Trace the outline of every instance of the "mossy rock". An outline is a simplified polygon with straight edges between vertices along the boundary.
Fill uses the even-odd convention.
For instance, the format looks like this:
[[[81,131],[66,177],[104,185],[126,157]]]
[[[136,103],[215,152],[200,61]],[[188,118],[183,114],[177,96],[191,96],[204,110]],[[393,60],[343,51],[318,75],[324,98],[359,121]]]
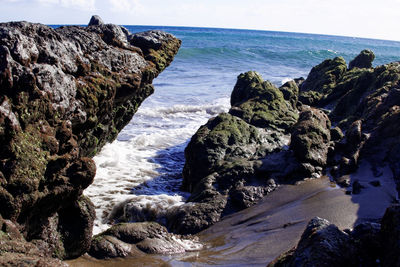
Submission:
[[[218,169],[224,161],[227,156],[231,156],[227,153],[235,151],[237,157],[243,157],[247,158],[253,156],[254,150],[250,146],[261,142],[259,133],[256,127],[250,125],[241,119],[227,113],[223,113],[211,119],[204,125],[200,127],[189,143],[185,150],[186,161],[183,172],[184,181],[183,186],[187,191],[192,191],[194,185],[204,177],[213,172],[213,170]]]
[[[310,105],[317,105],[323,96],[330,94],[334,89],[338,80],[343,76],[347,69],[347,65],[345,61],[342,57],[337,57],[333,59],[328,59],[324,61],[320,64],[312,68],[306,80],[301,84],[300,89],[300,94],[299,99],[302,103]]]
[[[230,113],[233,115],[241,118],[247,122],[257,127],[286,131],[297,121],[298,115],[295,109],[290,102],[286,101],[282,92],[268,81],[264,81],[258,73],[250,71],[246,73],[240,74],[231,96],[231,102],[232,106]]]
[[[330,135],[330,128],[331,124],[327,115],[318,109],[310,108],[301,113],[299,120],[294,127],[291,137],[291,142],[290,147],[294,152],[299,161],[305,163],[310,163],[319,166],[325,166],[327,162],[328,149],[331,136]]]
[[[370,68],[372,67],[372,63],[375,58],[375,57],[374,53],[370,50],[366,49],[367,50],[362,50],[349,64],[349,69],[358,68]]]

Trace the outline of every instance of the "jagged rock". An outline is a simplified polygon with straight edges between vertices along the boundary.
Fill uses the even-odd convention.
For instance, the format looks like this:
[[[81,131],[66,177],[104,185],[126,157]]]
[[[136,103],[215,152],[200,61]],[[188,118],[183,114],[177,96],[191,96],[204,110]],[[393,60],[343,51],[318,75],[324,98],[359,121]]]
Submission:
[[[308,223],[307,227],[303,233],[299,242],[296,248],[281,256],[267,266],[269,267],[276,266],[283,266],[287,267],[292,266],[338,266],[357,266],[357,258],[355,257],[356,249],[354,245],[352,244],[350,236],[346,233],[338,229],[335,225],[331,224],[327,220],[315,217]]]
[[[93,15],[91,18],[89,23],[88,26],[94,26],[103,25],[104,23],[100,16],[96,15]]]
[[[327,115],[318,109],[310,108],[302,112],[297,123],[293,128],[290,147],[300,162],[309,163],[320,166],[325,166],[327,162],[328,149],[330,140],[330,121]]]
[[[282,92],[268,81],[264,81],[258,73],[254,72],[247,72],[238,76],[237,82],[232,92],[231,99],[232,108],[229,112],[233,115],[242,119],[248,123],[257,127],[264,128],[277,129],[287,131],[296,121],[298,116],[296,111],[284,97]],[[292,102],[295,97],[296,93],[295,89],[292,88]],[[293,88],[297,85],[292,84]]]
[[[370,68],[372,67],[372,63],[375,58],[375,57],[374,53],[370,50],[362,50],[359,55],[356,56],[349,64],[349,69],[358,68]]]
[[[282,93],[285,100],[290,102],[293,108],[296,109],[299,93],[299,89],[298,84],[295,80],[291,80],[282,85],[279,89]]]
[[[333,91],[335,87],[338,82],[342,77],[347,70],[347,66],[345,60],[341,57],[337,57],[333,59],[328,59],[324,61],[320,64],[312,68],[307,78],[300,86],[300,92],[299,99],[303,104],[312,105],[316,105],[322,100],[330,95]]]
[[[180,41],[171,35],[167,34],[146,33],[159,42],[158,48],[145,49],[134,46],[130,43],[132,36],[125,28],[110,24],[93,25],[89,27],[70,26],[53,29],[47,26],[25,22],[0,23],[0,144],[2,151],[0,158],[0,213],[3,217],[19,224],[25,238],[51,254],[63,258],[77,257],[86,251],[90,243],[91,229],[94,217],[92,205],[89,201],[81,198],[82,192],[93,180],[95,173],[95,165],[91,157],[107,142],[114,140],[119,132],[130,120],[143,100],[153,92],[152,81],[172,60],[180,45]]]
[[[166,228],[154,222],[144,222],[142,223],[124,223],[115,225],[109,229],[93,238],[92,245],[89,252],[90,255],[100,259],[107,258],[124,257],[146,253],[151,254],[175,254],[198,249],[202,247],[200,243],[196,239],[189,237],[182,237],[169,233]],[[185,246],[183,242],[190,242],[190,245]]]
[[[382,251],[382,266],[400,266],[400,205],[393,205],[387,209],[382,219],[381,224]]]
[[[283,93],[269,82],[262,79],[260,75],[254,72],[247,72],[239,76],[231,97],[232,109],[227,113],[223,113],[211,119],[197,131],[185,149],[185,155],[186,161],[183,170],[183,189],[192,193],[188,203],[174,210],[169,216],[169,228],[180,233],[195,233],[217,222],[223,215],[243,208],[255,203],[266,194],[272,191],[264,175],[260,180],[259,173],[263,172],[262,164],[266,167],[268,160],[264,158],[276,150],[281,150],[288,142],[286,134],[298,118],[297,110],[294,104],[297,92],[297,85],[293,82],[282,90],[291,90],[291,95],[288,95],[288,101],[284,99]],[[233,189],[238,182],[244,186],[239,190]],[[228,197],[230,191],[234,197]],[[178,226],[175,222],[179,222]]]
[[[216,171],[221,172],[221,168],[228,170],[235,167],[247,172],[249,176],[254,176],[254,169],[251,163],[251,159],[256,159],[282,145],[283,141],[283,134],[276,132],[268,132],[251,125],[239,118],[226,113],[222,113],[216,117],[211,119],[204,125],[200,127],[189,143],[185,150],[185,156],[186,160],[183,172],[183,188],[192,192],[201,179]],[[223,189],[233,185],[229,182],[231,184],[220,183]],[[229,171],[225,173],[231,177],[236,174]],[[239,171],[238,176],[244,176],[243,172]],[[219,181],[222,181],[224,176],[220,175]],[[246,158],[246,162],[241,161]],[[228,164],[232,168],[227,168]]]
[[[302,165],[297,160],[292,150],[283,150],[268,154],[267,156],[261,159],[261,165],[256,169],[258,176],[270,177],[277,180],[281,180],[285,181],[293,176],[298,176],[299,178],[301,174],[300,172],[304,169]]]

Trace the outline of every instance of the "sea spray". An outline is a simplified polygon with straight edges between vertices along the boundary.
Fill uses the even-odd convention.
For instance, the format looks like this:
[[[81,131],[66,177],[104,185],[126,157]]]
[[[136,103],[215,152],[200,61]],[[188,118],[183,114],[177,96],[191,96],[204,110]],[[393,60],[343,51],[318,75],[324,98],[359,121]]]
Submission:
[[[143,104],[129,125],[127,125],[112,144],[107,144],[94,159],[97,166],[97,173],[94,183],[84,192],[95,204],[97,218],[95,222],[94,233],[96,234],[106,229],[115,221],[117,214],[121,208],[130,214],[130,221],[143,221],[150,219],[162,218],[167,209],[183,204],[187,197],[187,193],[180,191],[181,173],[184,162],[183,151],[192,134],[211,117],[221,112],[227,111],[229,106],[229,98],[222,98],[204,105],[175,105],[171,107],[163,107],[155,108],[151,100]]]
[[[184,203],[187,195],[179,190],[184,159],[183,151],[188,141],[200,125],[204,124],[209,118],[229,109],[229,98],[237,77],[241,73],[251,70],[257,71],[266,79],[278,86],[293,78],[306,77],[311,68],[327,58],[342,56],[348,61],[364,49],[368,48],[374,50],[376,56],[375,65],[397,60],[400,53],[400,43],[388,41],[320,35],[240,30],[170,27],[126,26],[132,32],[159,29],[172,33],[183,41],[181,48],[171,65],[154,81],[155,93],[144,102],[131,121],[119,135],[117,140],[105,146],[95,158],[97,169],[97,174],[94,182],[85,192],[96,206],[97,217],[94,233],[108,228],[109,215],[115,205],[133,198],[131,208],[159,211]]]

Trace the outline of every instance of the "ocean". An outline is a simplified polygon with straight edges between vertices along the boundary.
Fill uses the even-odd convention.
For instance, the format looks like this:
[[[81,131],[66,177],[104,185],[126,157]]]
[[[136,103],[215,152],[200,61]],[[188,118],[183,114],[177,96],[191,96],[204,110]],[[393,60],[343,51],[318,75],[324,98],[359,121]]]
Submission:
[[[138,208],[151,207],[160,214],[172,207],[183,203],[189,194],[180,191],[181,173],[184,162],[184,149],[191,137],[202,124],[206,123],[208,119],[222,112],[228,111],[230,95],[239,74],[251,70],[259,72],[265,80],[269,80],[277,86],[293,78],[306,77],[312,67],[326,59],[341,56],[348,62],[364,49],[371,49],[376,55],[374,66],[400,60],[400,42],[333,36],[280,32],[205,28],[142,26],[124,26],[133,33],[156,29],[171,33],[182,40],[182,45],[172,64],[154,80],[155,93],[145,100],[131,121],[121,132],[113,143],[106,145],[94,159],[97,166],[97,173],[93,184],[83,192],[92,200],[96,207],[97,219],[95,223],[94,234],[109,228],[107,217],[115,205],[133,198]]]

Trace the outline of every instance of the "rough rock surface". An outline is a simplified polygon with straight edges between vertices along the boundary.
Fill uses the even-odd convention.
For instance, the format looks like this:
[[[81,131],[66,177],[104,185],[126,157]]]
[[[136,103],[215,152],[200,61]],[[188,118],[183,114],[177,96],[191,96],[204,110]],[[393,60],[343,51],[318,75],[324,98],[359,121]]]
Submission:
[[[372,166],[376,180],[372,182],[373,186],[380,186],[379,173],[373,169],[379,166],[389,166],[393,174],[393,178],[397,184],[397,191],[400,191],[400,169],[399,158],[400,146],[399,142],[400,70],[400,63],[395,62],[373,68],[371,64],[374,57],[372,51],[362,51],[351,63],[347,70],[329,82],[329,90],[312,103],[319,107],[327,105],[330,109],[329,118],[337,126],[330,130],[331,140],[328,150],[327,166],[331,167],[331,173],[338,183],[346,187],[352,184],[352,189],[345,192],[351,194],[359,194],[365,188],[358,179],[351,182],[348,175],[356,171],[361,160],[369,161]],[[400,210],[398,206],[394,206],[387,209],[380,225],[374,222],[357,225],[354,230],[350,232],[350,237],[343,246],[350,246],[344,251],[348,262],[337,263],[327,260],[331,256],[337,260],[343,259],[343,254],[330,254],[333,247],[323,248],[318,240],[310,240],[310,251],[304,254],[304,249],[300,244],[306,243],[306,231],[303,235],[298,247],[280,256],[271,266],[300,266],[296,260],[299,255],[324,255],[328,253],[324,258],[303,259],[307,266],[322,266],[327,262],[332,266],[354,265],[359,266],[400,266],[399,256],[399,218]],[[306,96],[310,92],[319,92],[315,87],[310,91],[304,85],[307,79],[300,88],[300,95]],[[326,70],[335,69],[336,63],[329,66],[325,66]],[[346,255],[349,250],[353,255]],[[398,201],[394,195],[393,202]],[[335,240],[339,235],[330,239]],[[322,73],[319,77],[325,77]]]
[[[298,122],[293,127],[290,146],[301,163],[310,163],[316,166],[325,166],[327,162],[328,150],[330,139],[330,132],[331,124],[329,118],[323,111],[312,108],[307,108],[301,112]]]
[[[94,237],[92,243],[89,253],[91,256],[102,259],[107,258],[124,257],[147,253],[150,254],[173,254],[200,249],[202,246],[195,238],[189,237],[183,237],[172,234],[169,233],[165,227],[153,222],[144,222],[142,223],[124,223],[115,225],[104,232]],[[187,242],[185,246],[185,241]]]
[[[35,266],[42,267],[65,266],[69,266],[57,259],[49,257],[48,251],[44,250],[39,246],[37,246],[31,242],[27,242],[20,232],[18,226],[9,220],[6,220],[0,217],[0,248],[1,246],[0,255],[0,266],[22,266],[26,267]]]
[[[155,31],[133,35],[122,27],[110,24],[101,24],[98,20],[88,27],[69,26],[53,29],[47,26],[25,22],[0,23],[0,144],[2,151],[0,158],[0,215],[17,225],[25,239],[45,251],[44,255],[65,258],[77,257],[86,251],[90,245],[91,230],[94,217],[93,207],[89,200],[81,196],[84,189],[92,183],[96,170],[92,157],[107,142],[114,140],[119,132],[130,120],[143,100],[154,91],[151,82],[172,60],[179,48],[180,41],[171,35]],[[6,251],[0,243],[0,251]],[[139,42],[146,37],[148,42]]]
[[[349,69],[358,68],[370,68],[372,67],[372,63],[375,58],[375,57],[374,53],[370,50],[362,50],[359,55],[356,56],[349,64]]]
[[[89,22],[88,26],[94,26],[103,25],[104,23],[100,16],[96,15],[95,15],[93,16],[92,16]]]
[[[183,181],[182,188],[192,194],[187,203],[179,208],[170,216],[170,220],[182,220],[184,226],[168,223],[172,230],[185,233],[194,233],[218,221],[225,215],[252,205],[273,189],[266,181],[273,179],[277,184],[291,182],[309,177],[316,178],[329,171],[339,185],[348,186],[352,184],[348,175],[356,171],[361,160],[369,161],[374,167],[389,164],[400,189],[400,131],[400,63],[396,62],[372,68],[373,53],[365,50],[353,60],[349,69],[343,57],[328,59],[313,68],[306,79],[297,79],[286,83],[279,88],[264,80],[256,72],[248,72],[239,75],[231,96],[231,107],[229,114],[223,113],[211,119],[197,131],[185,149],[186,162],[183,171]],[[359,193],[362,188],[353,182],[353,190],[347,193]]]
[[[270,154],[282,149],[288,143],[291,126],[295,124],[298,118],[298,110],[294,107],[297,97],[298,88],[296,83],[287,84],[281,90],[262,78],[255,72],[249,72],[239,75],[231,97],[231,103],[232,107],[228,113],[223,113],[211,119],[196,132],[185,150],[186,162],[183,171],[183,189],[192,193],[188,203],[170,212],[167,225],[174,231],[181,233],[195,233],[215,223],[225,214],[248,207],[276,188],[275,182],[268,179],[276,177],[259,177],[258,173],[262,171],[263,160]]]
[[[338,229],[335,225],[331,224],[326,220],[315,216],[308,224],[296,248],[283,255],[267,266],[310,266],[357,266],[357,259],[353,257],[355,250],[354,245],[350,242],[351,238],[348,234]]]
[[[276,266],[338,266],[400,266],[399,225],[400,213],[400,209],[397,204],[387,209],[381,223],[365,222],[358,225],[352,230],[341,231],[336,226],[321,218],[315,218],[310,221],[301,238],[297,246],[289,251],[281,255],[268,265],[269,267]]]
[[[343,74],[347,71],[347,66],[345,60],[341,57],[337,57],[333,59],[328,59],[316,66],[312,68],[306,80],[302,83],[300,87],[300,91],[299,100],[304,104],[311,105],[315,105],[330,95],[338,80],[342,78]]]

